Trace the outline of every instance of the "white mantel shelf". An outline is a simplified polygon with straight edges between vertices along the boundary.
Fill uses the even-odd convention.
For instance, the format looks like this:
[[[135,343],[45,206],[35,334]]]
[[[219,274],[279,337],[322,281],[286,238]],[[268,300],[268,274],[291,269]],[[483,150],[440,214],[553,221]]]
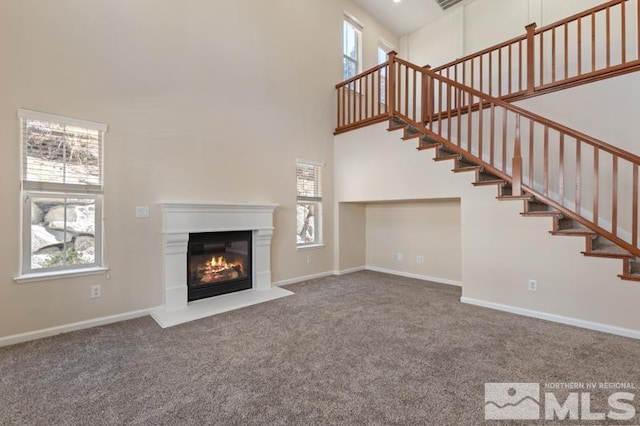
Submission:
[[[162,211],[164,307],[153,312],[152,316],[163,328],[291,295],[291,291],[271,286],[271,263],[270,256],[273,227],[273,212],[278,205],[270,203],[228,202],[196,202],[164,201],[159,203]],[[253,266],[252,289],[242,291],[187,303],[187,250],[189,233],[208,232],[224,232],[227,231],[253,231]]]

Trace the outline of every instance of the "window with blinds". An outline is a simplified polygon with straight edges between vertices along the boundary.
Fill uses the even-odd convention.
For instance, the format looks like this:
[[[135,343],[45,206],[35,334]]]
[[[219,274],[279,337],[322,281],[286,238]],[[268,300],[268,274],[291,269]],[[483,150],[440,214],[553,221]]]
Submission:
[[[362,47],[362,27],[357,23],[355,19],[348,16],[345,16],[343,24],[343,81],[355,76],[362,71],[361,67]]]
[[[81,120],[20,109],[18,114],[21,126],[21,173],[23,204],[23,233],[22,274],[83,268],[102,265],[102,231],[103,157],[103,140],[107,125]]]
[[[297,160],[296,167],[297,211],[297,242],[298,246],[321,244],[321,225],[322,203],[322,164]]]

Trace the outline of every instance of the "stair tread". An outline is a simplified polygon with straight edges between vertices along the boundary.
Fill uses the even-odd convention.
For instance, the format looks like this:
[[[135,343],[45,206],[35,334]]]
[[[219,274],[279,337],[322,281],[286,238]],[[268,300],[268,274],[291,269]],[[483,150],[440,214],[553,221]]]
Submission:
[[[551,231],[549,232],[553,235],[567,235],[588,236],[593,236],[597,235],[596,233],[586,228],[569,228],[567,229],[563,229],[555,231]]]
[[[585,256],[602,257],[611,257],[630,258],[634,256],[626,250],[616,245],[600,245],[588,251],[582,252]]]
[[[557,211],[539,211],[533,210],[535,211],[527,211],[519,213],[523,216],[532,217],[548,217],[561,216],[562,214],[561,212]]]
[[[459,167],[452,169],[452,172],[456,173],[463,172],[481,170],[482,168],[482,166],[478,166],[474,165],[472,166],[467,166]]]
[[[482,180],[474,182],[473,183],[474,186],[497,185],[503,185],[507,182],[501,179],[496,179],[494,180]]]
[[[618,277],[624,280],[635,281],[640,281],[640,273],[636,274],[626,274],[622,273],[624,274],[618,274]]]
[[[526,195],[519,195],[515,196],[511,195],[503,195],[495,197],[497,198],[497,199],[502,201],[515,200],[529,200],[533,198],[533,196],[532,195],[528,195],[524,194]]]

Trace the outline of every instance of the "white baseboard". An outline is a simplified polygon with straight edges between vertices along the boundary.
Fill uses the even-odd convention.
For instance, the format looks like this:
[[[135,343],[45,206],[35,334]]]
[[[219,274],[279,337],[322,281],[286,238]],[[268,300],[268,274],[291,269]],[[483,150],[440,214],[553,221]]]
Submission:
[[[541,319],[549,321],[607,333],[635,339],[640,339],[640,331],[618,327],[600,323],[592,322],[564,316],[537,311],[485,301],[477,299],[465,297],[461,297],[460,301],[463,303],[502,311],[533,318]]]
[[[310,275],[293,278],[272,283],[272,286],[280,287],[292,284],[310,280],[334,275],[334,271],[328,271],[324,272]]]
[[[40,330],[3,337],[0,338],[0,347],[16,344],[70,332],[89,328],[113,323],[137,318],[148,315],[160,307],[155,307],[105,317],[88,320]]]
[[[428,276],[417,274],[405,272],[386,269],[368,265],[364,268],[367,270],[389,274],[394,275],[417,279],[437,283],[451,285],[461,287],[463,282],[453,280],[435,277]]]
[[[358,266],[360,267],[355,267],[342,270],[337,270],[333,272],[334,275],[339,276],[362,271],[366,270],[366,266]]]

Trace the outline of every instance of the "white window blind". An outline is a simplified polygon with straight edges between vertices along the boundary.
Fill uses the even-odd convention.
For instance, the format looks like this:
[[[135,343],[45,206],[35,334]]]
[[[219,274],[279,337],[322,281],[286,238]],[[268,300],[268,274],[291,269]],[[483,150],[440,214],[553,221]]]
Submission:
[[[317,202],[322,201],[322,165],[301,162],[297,162],[297,197],[299,201],[312,201]]]
[[[20,110],[22,145],[22,175],[23,189],[31,191],[50,191],[92,193],[102,193],[102,153],[103,137],[106,126],[100,124],[23,110]]]

